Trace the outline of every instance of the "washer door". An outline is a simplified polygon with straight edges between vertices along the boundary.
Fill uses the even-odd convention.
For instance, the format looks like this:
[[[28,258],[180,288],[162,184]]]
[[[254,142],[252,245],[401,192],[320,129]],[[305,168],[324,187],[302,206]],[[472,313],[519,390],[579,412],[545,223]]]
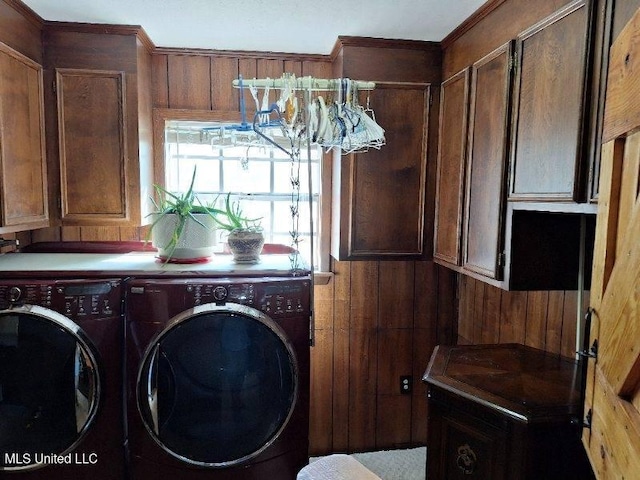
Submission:
[[[206,304],[185,312],[171,320],[167,328],[156,337],[145,353],[138,378],[138,406],[148,432],[163,449],[175,457],[187,463],[214,468],[228,467],[245,461],[259,454],[275,440],[285,427],[295,406],[297,394],[297,365],[293,349],[279,326],[268,317],[253,308],[234,304],[221,306]]]
[[[51,461],[45,456],[63,455],[75,448],[89,428],[97,412],[100,395],[100,379],[96,354],[78,325],[59,313],[37,306],[28,305],[0,311],[0,470],[26,470],[38,468]]]

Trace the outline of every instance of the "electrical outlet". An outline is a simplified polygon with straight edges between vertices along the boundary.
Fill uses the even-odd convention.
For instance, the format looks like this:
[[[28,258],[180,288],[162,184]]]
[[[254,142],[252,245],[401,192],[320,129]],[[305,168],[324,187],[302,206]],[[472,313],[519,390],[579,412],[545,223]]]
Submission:
[[[403,394],[411,394],[412,392],[412,385],[413,383],[412,376],[408,375],[406,376],[400,376],[400,393]]]

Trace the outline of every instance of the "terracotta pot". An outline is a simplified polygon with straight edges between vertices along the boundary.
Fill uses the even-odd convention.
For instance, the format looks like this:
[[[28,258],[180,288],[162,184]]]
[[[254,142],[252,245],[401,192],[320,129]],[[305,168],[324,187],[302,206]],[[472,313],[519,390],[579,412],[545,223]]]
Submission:
[[[188,217],[181,235],[172,252],[171,241],[174,232],[179,223],[179,217],[174,214],[165,214],[154,226],[152,232],[152,245],[158,249],[158,255],[162,260],[174,263],[188,263],[206,259],[213,255],[213,250],[217,243],[216,224],[213,218],[207,214],[193,214],[202,224],[196,222]]]
[[[265,241],[263,233],[260,231],[240,229],[236,229],[229,233],[227,240],[228,245],[234,257],[235,263],[258,263],[260,260],[260,255]]]

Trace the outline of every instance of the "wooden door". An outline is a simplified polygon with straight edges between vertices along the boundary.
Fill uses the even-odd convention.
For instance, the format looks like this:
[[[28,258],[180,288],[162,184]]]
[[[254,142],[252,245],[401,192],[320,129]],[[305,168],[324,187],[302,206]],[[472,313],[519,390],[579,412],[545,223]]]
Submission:
[[[510,89],[511,85],[511,59],[512,45],[510,41],[472,65],[470,121],[469,125],[467,174],[465,196],[465,215],[463,269],[494,279],[502,279],[502,256],[504,240],[503,232],[505,193],[505,171],[507,152]]]
[[[589,360],[585,408],[591,418],[591,429],[584,429],[583,440],[598,479],[627,479],[638,478],[640,466],[640,173],[640,85],[637,72],[640,67],[640,9],[614,42],[611,52],[605,110],[598,210],[591,296],[593,315],[590,341],[597,341],[597,360]]]
[[[48,226],[47,175],[44,142],[44,121],[42,75],[42,66],[0,42],[0,221],[0,233],[20,231]]]
[[[446,80],[441,85],[439,125],[439,140],[435,207],[434,260],[449,265],[460,266],[462,218],[464,199],[464,183],[469,92],[469,82],[470,68],[467,67]]]

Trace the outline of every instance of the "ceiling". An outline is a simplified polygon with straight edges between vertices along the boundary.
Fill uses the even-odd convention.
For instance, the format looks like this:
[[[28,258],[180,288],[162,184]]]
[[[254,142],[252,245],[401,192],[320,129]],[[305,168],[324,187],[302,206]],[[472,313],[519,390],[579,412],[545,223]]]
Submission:
[[[339,35],[433,41],[440,41],[482,5],[486,0],[215,0],[22,0],[44,20],[95,23],[141,25],[157,47],[193,48],[293,53],[329,54]]]

